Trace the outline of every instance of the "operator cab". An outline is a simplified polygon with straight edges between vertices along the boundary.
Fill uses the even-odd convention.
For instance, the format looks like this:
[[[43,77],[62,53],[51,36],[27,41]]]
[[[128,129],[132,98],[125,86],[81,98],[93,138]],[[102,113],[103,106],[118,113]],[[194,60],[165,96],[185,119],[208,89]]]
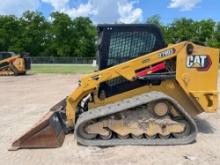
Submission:
[[[98,39],[97,43],[98,47],[97,54],[97,61],[99,70],[102,70],[130,60],[167,47],[160,30],[157,26],[149,24],[106,24],[102,25],[98,25],[97,30],[98,28]],[[142,86],[146,85],[146,83],[140,82],[139,80],[131,82],[122,77],[118,78],[114,79],[100,84],[99,93],[99,97],[110,97],[136,88]],[[154,82],[152,81],[148,83],[160,85],[160,81],[156,81]]]
[[[112,25],[106,24],[102,25],[98,25],[97,30],[98,28],[98,49],[97,58],[98,62],[99,70],[102,70],[132,59],[155,51],[166,47],[166,45],[161,32],[157,26],[150,24],[114,24]]]

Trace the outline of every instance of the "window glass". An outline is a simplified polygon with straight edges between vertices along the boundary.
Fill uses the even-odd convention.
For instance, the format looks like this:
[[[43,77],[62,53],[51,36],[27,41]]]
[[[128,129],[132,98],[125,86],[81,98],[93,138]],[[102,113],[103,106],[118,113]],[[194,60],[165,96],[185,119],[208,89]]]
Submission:
[[[113,32],[111,35],[110,40],[109,53],[108,66],[112,66],[122,62],[127,61],[136,57],[152,52],[155,45],[156,39],[156,38],[152,33],[146,32]]]
[[[0,60],[1,60],[11,57],[11,53],[0,53]]]

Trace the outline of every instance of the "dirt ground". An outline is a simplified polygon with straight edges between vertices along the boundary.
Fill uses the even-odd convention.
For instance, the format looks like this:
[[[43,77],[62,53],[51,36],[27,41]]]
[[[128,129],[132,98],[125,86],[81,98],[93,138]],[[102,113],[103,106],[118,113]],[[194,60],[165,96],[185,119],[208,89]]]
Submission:
[[[196,142],[190,145],[180,146],[148,147],[150,146],[124,146],[104,148],[104,149],[96,147],[85,147],[77,145],[73,135],[66,136],[64,144],[61,148],[53,149],[21,150],[14,152],[10,152],[7,150],[12,142],[32,126],[36,122],[40,119],[41,116],[47,112],[49,108],[69,94],[69,92],[75,88],[80,75],[49,75],[43,74],[41,75],[31,75],[19,77],[0,77],[0,152],[0,164],[32,165],[51,164],[55,165],[68,164],[104,164],[108,165],[123,164],[129,165],[130,164],[179,164],[177,165],[186,164],[220,164],[220,112],[213,114],[202,114],[196,119],[199,129],[199,133]]]

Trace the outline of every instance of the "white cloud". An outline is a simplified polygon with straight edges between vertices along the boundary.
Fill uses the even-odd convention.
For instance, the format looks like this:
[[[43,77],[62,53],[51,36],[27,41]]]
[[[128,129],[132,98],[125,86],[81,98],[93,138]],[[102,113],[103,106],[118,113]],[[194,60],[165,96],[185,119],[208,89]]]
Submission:
[[[39,9],[40,5],[42,5],[42,3],[46,3],[52,6],[53,10],[56,11],[63,12],[67,14],[72,18],[75,18],[80,16],[89,17],[93,20],[94,23],[115,23],[113,22],[129,23],[138,22],[142,20],[142,9],[140,8],[135,7],[135,5],[139,3],[139,0],[86,0],[88,1],[80,4],[76,7],[71,7],[70,3],[71,4],[74,0],[5,0],[4,3],[1,3],[0,8],[0,14],[4,15],[13,14],[17,16],[21,16],[23,12],[29,10],[33,11]],[[82,0],[78,0],[79,3]]]
[[[54,11],[56,11],[63,12],[67,14],[71,17],[74,18],[80,16],[89,16],[89,15],[94,13],[92,5],[89,2],[85,4],[80,4],[78,8],[74,8],[74,7],[72,8],[69,6],[70,0],[41,0],[42,2],[50,4],[54,9]]]
[[[81,5],[77,8],[65,8],[61,10],[60,11],[65,13],[69,15],[69,16],[73,18],[81,16],[87,17],[89,16],[96,15],[97,13],[97,12],[94,8],[90,3],[86,3],[88,4],[79,4]]]
[[[182,11],[188,11],[192,10],[195,6],[201,2],[201,0],[171,0],[171,1],[168,7],[171,8],[177,8],[181,10]]]
[[[51,5],[55,10],[59,10],[64,9],[66,8],[69,2],[69,0],[41,0],[42,2],[51,4]]]
[[[120,17],[118,20],[119,22],[128,23],[137,22],[141,20],[142,18],[142,9],[138,8],[135,8],[134,10],[134,5],[133,7],[134,2],[128,2],[124,4],[119,2],[118,5],[118,10]]]
[[[96,12],[96,14],[93,14],[91,17],[92,20],[97,23],[112,23],[117,21],[117,20],[120,16],[118,10],[117,0],[101,0],[103,1],[97,0],[89,0],[89,4],[90,2],[93,7],[94,5],[94,9]],[[120,1],[122,0],[118,0]]]
[[[40,5],[40,0],[5,0],[5,1],[1,3],[0,8],[0,14],[3,15],[12,15],[12,14],[17,16],[21,16],[23,12],[28,11],[26,10],[30,10],[32,11],[37,10]]]
[[[53,5],[54,10],[57,11],[63,12],[69,15],[70,17],[75,18],[79,16],[85,16],[89,17],[96,23],[112,23],[117,22],[128,23],[137,22],[142,20],[142,9],[134,7],[136,6],[134,5],[140,1],[136,0],[88,0],[87,3],[82,3],[77,7],[70,7],[69,4],[70,0],[41,0],[44,2],[51,4],[52,7]]]

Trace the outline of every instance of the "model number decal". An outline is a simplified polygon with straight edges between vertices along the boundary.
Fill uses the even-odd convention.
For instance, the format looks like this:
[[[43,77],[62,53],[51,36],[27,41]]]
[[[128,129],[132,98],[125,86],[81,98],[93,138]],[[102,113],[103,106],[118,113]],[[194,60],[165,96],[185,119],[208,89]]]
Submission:
[[[163,52],[159,54],[160,59],[161,58],[166,57],[175,53],[176,52],[174,48],[172,49],[170,49]]]

